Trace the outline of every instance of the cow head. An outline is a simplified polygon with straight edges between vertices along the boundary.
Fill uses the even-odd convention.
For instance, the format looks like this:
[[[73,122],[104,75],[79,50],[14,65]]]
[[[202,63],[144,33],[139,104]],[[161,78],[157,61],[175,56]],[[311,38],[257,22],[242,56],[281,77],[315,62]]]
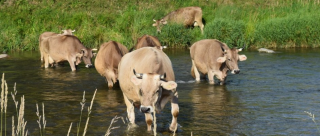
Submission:
[[[137,86],[139,87],[139,92],[137,92],[140,98],[141,105],[140,110],[141,112],[146,113],[150,113],[155,111],[155,110],[159,112],[160,106],[161,105],[160,101],[162,94],[163,89],[175,91],[177,84],[173,81],[165,81],[166,75],[167,74],[162,75],[156,74],[148,74],[136,73],[134,69],[133,72],[134,74],[131,78],[132,83]],[[157,108],[155,109],[153,108],[153,104]]]
[[[231,72],[233,74],[237,74],[241,71],[240,70],[238,66],[238,61],[243,61],[247,59],[248,58],[244,55],[239,55],[238,52],[242,50],[242,48],[238,49],[237,48],[229,49],[224,49],[222,46],[221,48],[223,52],[223,57],[220,57],[216,60],[220,63],[224,63],[224,61],[227,67]]]
[[[62,32],[62,35],[73,35],[73,32],[75,32],[75,30],[67,29],[66,30],[62,30],[63,34]]]
[[[88,48],[86,48],[82,49],[78,54],[77,52],[76,59],[76,65],[77,65],[82,62],[80,61],[83,60],[86,65],[87,69],[88,68],[92,66],[92,60],[93,54],[92,49]]]
[[[156,22],[152,25],[156,27],[157,27],[157,32],[160,33],[161,31],[162,26],[168,23],[167,22],[167,21],[163,19],[159,20],[157,20],[153,19],[154,22]]]

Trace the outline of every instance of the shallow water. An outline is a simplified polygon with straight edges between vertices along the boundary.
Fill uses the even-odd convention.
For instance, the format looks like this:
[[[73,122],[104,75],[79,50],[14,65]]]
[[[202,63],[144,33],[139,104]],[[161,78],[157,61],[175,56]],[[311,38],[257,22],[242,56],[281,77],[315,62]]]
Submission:
[[[229,74],[225,85],[211,85],[204,79],[200,82],[195,82],[190,74],[191,62],[188,50],[181,49],[177,50],[167,49],[165,51],[171,59],[175,73],[178,86],[180,113],[178,119],[179,127],[176,135],[217,135],[320,135],[318,127],[304,110],[315,114],[315,122],[320,122],[317,117],[320,113],[320,65],[319,61],[320,55],[320,49],[298,49],[277,50],[275,54],[260,53],[256,51],[244,51],[240,53],[248,57],[247,61],[239,62],[240,74],[234,75]],[[45,69],[41,67],[39,52],[16,52],[9,53],[10,57],[5,59],[0,59],[0,73],[5,73],[5,79],[9,86],[9,92],[13,91],[14,82],[16,83],[18,93],[15,99],[19,100],[23,94],[25,98],[25,118],[30,135],[39,135],[36,112],[36,103],[45,105],[45,116],[47,123],[45,130],[47,135],[66,135],[72,121],[71,135],[76,135],[77,125],[80,119],[81,107],[80,102],[85,91],[86,104],[81,120],[81,135],[87,118],[87,108],[90,104],[94,92],[97,88],[97,93],[95,97],[88,127],[87,135],[104,135],[108,128],[113,117],[117,116],[126,117],[126,109],[121,91],[117,84],[114,89],[109,90],[105,81],[93,68],[87,70],[82,63],[76,72],[71,72],[68,62],[63,66]],[[138,127],[128,130],[128,126],[120,120],[112,125],[121,127],[111,130],[111,135],[153,135],[146,131],[146,124],[143,115],[136,110],[136,122]],[[170,104],[168,103],[163,112],[157,115],[157,135],[174,135],[166,130],[171,122]],[[12,116],[16,116],[16,110],[11,97],[8,95],[7,134],[11,136],[11,122]]]

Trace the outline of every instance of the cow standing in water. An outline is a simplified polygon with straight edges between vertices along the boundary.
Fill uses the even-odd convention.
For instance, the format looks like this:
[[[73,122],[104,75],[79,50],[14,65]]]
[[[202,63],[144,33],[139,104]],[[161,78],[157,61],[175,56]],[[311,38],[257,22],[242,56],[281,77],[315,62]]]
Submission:
[[[99,50],[95,59],[95,67],[97,71],[101,76],[105,77],[109,88],[112,88],[115,83],[117,82],[118,74],[118,65],[122,57],[128,52],[127,48],[123,45],[117,42],[113,41],[108,41],[110,42],[104,43],[101,45]]]
[[[202,9],[199,7],[184,7],[186,8],[181,8],[175,11],[171,12],[161,19],[159,20],[154,20],[155,24],[154,22],[153,26],[157,27],[157,32],[161,32],[161,27],[169,22],[169,23],[173,23],[182,24],[186,27],[193,26],[199,26],[201,30],[202,35],[203,33],[203,31],[204,25],[202,21]]]
[[[143,35],[142,37],[138,38],[137,43],[136,45],[129,50],[129,52],[133,51],[134,49],[138,49],[144,47],[156,47],[161,50],[166,47],[161,46],[161,44],[157,37],[149,35]]]
[[[91,60],[93,56],[92,49],[85,47],[77,37],[70,35],[63,35],[59,36],[56,36],[50,37],[45,40],[44,41],[43,49],[45,64],[45,68],[48,68],[50,62],[54,63],[52,62],[60,63],[58,62],[68,61],[70,65],[72,71],[73,71],[77,70],[75,66],[79,64],[83,60],[86,65],[87,69],[88,68],[92,66],[92,64]]]
[[[194,43],[190,48],[190,53],[192,61],[191,75],[197,80],[195,81],[200,81],[200,72],[205,75],[208,75],[209,82],[210,84],[214,84],[214,76],[216,76],[220,81],[220,85],[224,84],[224,82],[227,76],[227,72],[229,71],[233,74],[237,74],[241,71],[238,67],[238,61],[243,61],[247,59],[248,58],[244,55],[240,55],[237,53],[243,49],[238,49],[236,48],[230,49],[226,44],[219,41],[215,39],[205,39]]]
[[[135,118],[134,107],[140,107],[140,111],[144,113],[148,131],[151,131],[151,126],[153,121],[152,112],[160,112],[164,107],[168,101],[171,101],[171,105],[172,121],[169,129],[172,131],[175,131],[177,126],[177,117],[179,113],[178,98],[178,92],[176,91],[177,83],[175,82],[175,78],[171,62],[169,58],[163,51],[159,50],[155,47],[144,47],[126,54],[122,59],[118,67],[119,71],[118,77],[120,86],[123,93],[124,98],[127,108],[127,112],[129,120],[131,124],[135,124]]]
[[[42,33],[39,37],[39,49],[41,57],[41,61],[42,63],[44,59],[43,54],[43,48],[44,40],[48,38],[53,36],[66,35],[73,35],[73,32],[75,32],[75,30],[67,29],[66,30],[62,30],[62,32],[64,33],[60,34],[53,32],[46,32]]]

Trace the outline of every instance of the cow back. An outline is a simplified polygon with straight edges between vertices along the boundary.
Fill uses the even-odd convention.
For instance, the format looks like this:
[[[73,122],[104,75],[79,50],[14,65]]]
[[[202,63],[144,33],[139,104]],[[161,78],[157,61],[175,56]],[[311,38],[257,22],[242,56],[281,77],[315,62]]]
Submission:
[[[145,36],[140,37],[137,42],[137,44],[133,47],[135,48],[131,48],[130,51],[130,52],[134,49],[138,49],[144,47],[156,47],[161,50],[161,44],[157,37],[152,36],[148,35],[143,35]]]
[[[123,45],[117,42],[113,41],[108,41],[110,42],[104,43],[101,45],[96,57],[95,62],[95,67],[100,74],[103,75],[106,69],[112,70],[115,69],[117,70],[118,69],[118,65],[122,57],[128,52],[127,48]]]

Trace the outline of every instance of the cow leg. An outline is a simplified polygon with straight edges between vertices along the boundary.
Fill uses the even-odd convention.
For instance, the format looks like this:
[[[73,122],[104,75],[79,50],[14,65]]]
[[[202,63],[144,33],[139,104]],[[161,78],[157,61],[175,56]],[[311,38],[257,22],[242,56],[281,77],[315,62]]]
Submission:
[[[123,96],[124,97],[125,103],[127,107],[127,114],[130,122],[133,126],[135,123],[135,116],[133,103],[131,103],[128,99],[124,93]]]
[[[75,71],[76,69],[75,65],[75,61],[71,60],[73,59],[68,59],[68,61],[72,71]]]
[[[112,88],[113,86],[113,82],[111,78],[112,77],[106,77],[107,83],[109,88]]]
[[[47,68],[49,67],[49,56],[46,54],[43,55],[44,59],[45,63],[44,62],[44,67]]]
[[[214,84],[214,74],[212,70],[209,70],[208,73],[209,84]]]
[[[194,60],[192,60],[192,66],[194,74],[196,78],[196,81],[200,81],[200,74],[195,64]],[[192,68],[191,71],[192,73]]]
[[[175,92],[174,96],[171,98],[171,105],[172,121],[169,129],[171,130],[169,131],[175,132],[177,129],[177,123],[178,125],[177,121],[177,118],[179,113],[178,98],[178,92]]]
[[[152,113],[145,113],[145,118],[147,126],[147,130],[150,131],[151,131],[152,121],[153,123],[153,118],[151,114]]]

